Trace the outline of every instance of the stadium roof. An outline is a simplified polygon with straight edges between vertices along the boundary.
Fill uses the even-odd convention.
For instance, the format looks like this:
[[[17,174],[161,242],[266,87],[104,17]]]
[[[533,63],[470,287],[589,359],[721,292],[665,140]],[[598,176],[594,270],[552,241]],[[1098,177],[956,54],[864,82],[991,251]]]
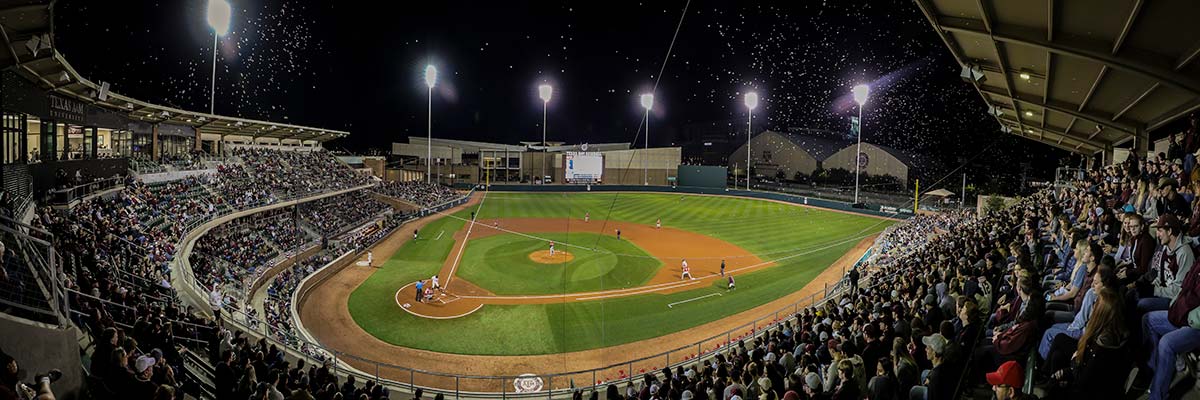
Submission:
[[[1147,133],[1200,108],[1200,26],[1194,19],[1200,12],[1200,1],[1091,0],[1085,1],[1035,0],[914,0],[959,63],[984,79],[967,78],[991,107],[990,114],[1014,134],[1068,151],[1086,154],[1106,150],[1140,136],[1139,146],[1148,141]]]
[[[190,111],[153,104],[109,91],[105,100],[100,100],[101,85],[82,77],[57,50],[54,44],[52,1],[42,0],[0,0],[0,39],[4,40],[5,49],[0,49],[0,68],[10,69],[47,91],[123,114],[135,121],[193,126],[202,135],[233,135],[246,137],[325,141],[348,136],[348,132]]]

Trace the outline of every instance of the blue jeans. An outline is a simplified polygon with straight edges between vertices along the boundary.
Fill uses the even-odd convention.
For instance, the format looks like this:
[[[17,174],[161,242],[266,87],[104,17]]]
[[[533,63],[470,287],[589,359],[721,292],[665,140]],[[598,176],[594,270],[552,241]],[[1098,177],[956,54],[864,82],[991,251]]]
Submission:
[[[1059,334],[1065,334],[1073,338],[1078,339],[1082,336],[1083,331],[1068,329],[1069,323],[1057,323],[1048,328],[1044,333],[1039,345],[1038,350],[1039,354],[1043,360],[1047,359],[1051,345],[1055,337]]]
[[[1143,329],[1149,342],[1155,344],[1150,356],[1149,365],[1154,372],[1150,389],[1149,400],[1161,400],[1166,398],[1176,371],[1175,366],[1176,358],[1178,354],[1186,353],[1200,347],[1200,330],[1189,327],[1176,327],[1168,321],[1168,311],[1154,311],[1143,316]]]
[[[1137,303],[1137,310],[1139,314],[1145,314],[1153,311],[1166,310],[1170,308],[1171,299],[1159,297],[1145,297],[1139,299]]]

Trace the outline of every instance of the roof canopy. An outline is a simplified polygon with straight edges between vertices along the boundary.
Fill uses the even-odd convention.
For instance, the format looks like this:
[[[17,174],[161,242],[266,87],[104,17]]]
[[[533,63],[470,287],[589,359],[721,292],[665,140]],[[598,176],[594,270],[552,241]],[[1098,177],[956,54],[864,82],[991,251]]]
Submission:
[[[58,51],[54,44],[52,16],[52,2],[47,0],[0,0],[0,39],[4,40],[5,49],[0,49],[0,68],[8,68],[47,91],[127,115],[131,120],[153,123],[168,123],[195,127],[201,135],[233,135],[260,138],[271,138],[306,141],[324,141],[347,136],[349,132],[340,131],[196,112],[152,104],[109,91],[105,100],[100,99],[101,86],[80,76]]]
[[[968,78],[991,107],[989,111],[1010,133],[1070,151],[1085,154],[1109,149],[1139,136],[1147,140],[1146,133],[1200,108],[1200,25],[1194,20],[1200,13],[1200,2],[1184,0],[1152,1],[1132,0],[914,0],[959,63],[974,74]]]

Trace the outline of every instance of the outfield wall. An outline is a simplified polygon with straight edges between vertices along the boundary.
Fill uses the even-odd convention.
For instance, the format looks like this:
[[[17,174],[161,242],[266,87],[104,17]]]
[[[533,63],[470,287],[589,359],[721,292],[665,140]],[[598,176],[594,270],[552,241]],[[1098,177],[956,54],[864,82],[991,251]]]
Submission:
[[[872,216],[899,219],[908,219],[913,215],[909,213],[887,213],[876,210],[855,208],[848,203],[803,196],[774,192],[735,190],[724,188],[711,188],[684,186],[673,187],[665,186],[611,185],[531,185],[508,184],[491,184],[490,191],[533,192],[638,192],[719,195],[779,201]],[[460,189],[469,189],[475,186],[468,184],[455,185]]]

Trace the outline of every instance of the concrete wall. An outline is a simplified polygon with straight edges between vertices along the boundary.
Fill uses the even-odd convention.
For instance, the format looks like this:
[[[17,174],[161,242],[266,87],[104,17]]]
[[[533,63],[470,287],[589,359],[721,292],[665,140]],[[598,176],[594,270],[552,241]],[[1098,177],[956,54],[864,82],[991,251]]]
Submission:
[[[906,183],[908,178],[908,166],[894,156],[872,144],[862,142],[862,152],[868,157],[868,162],[861,172],[871,175],[888,175],[898,178],[901,182]],[[822,167],[826,169],[842,168],[853,172],[855,168],[854,160],[855,156],[856,144],[851,144],[830,156],[822,163]]]
[[[797,171],[810,175],[818,166],[817,160],[790,140],[778,133],[767,131],[752,138],[750,145],[752,159],[751,163],[755,166],[757,174],[765,176],[774,176],[777,170],[782,170],[790,179]],[[745,171],[747,146],[743,144],[734,151],[729,160],[731,170],[738,171]],[[743,177],[745,172],[739,172]]]
[[[79,351],[80,347],[76,339],[76,330],[72,328],[63,328],[53,327],[0,313],[0,349],[17,360],[19,368],[27,371],[25,382],[31,382],[36,374],[41,374],[53,368],[60,369],[64,376],[50,386],[58,400],[80,398],[80,391],[83,381]]]

